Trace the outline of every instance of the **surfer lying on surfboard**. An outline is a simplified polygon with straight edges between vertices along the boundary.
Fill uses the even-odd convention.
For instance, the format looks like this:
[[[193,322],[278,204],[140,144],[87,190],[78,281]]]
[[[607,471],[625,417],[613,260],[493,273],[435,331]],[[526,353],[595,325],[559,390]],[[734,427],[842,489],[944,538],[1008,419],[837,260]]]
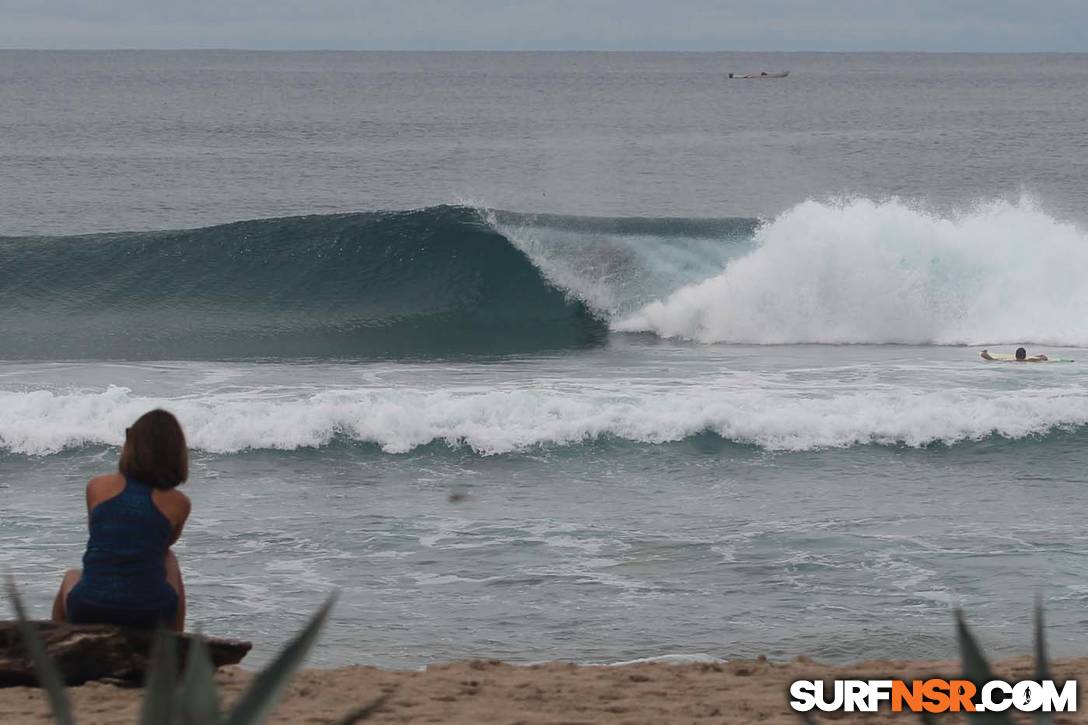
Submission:
[[[1011,359],[1006,355],[992,355],[985,349],[980,353],[980,357],[985,360],[992,361],[1040,362],[1045,362],[1049,361],[1048,355],[1042,354],[1028,357],[1025,347],[1019,347],[1015,352],[1015,356]]]

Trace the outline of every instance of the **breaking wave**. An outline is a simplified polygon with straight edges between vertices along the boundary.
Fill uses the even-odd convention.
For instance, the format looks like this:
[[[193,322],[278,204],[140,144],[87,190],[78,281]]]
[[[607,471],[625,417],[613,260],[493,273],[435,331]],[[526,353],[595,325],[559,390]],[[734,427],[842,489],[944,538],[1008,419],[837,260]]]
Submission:
[[[943,345],[1028,342],[1070,346],[1088,345],[1088,290],[1083,271],[1088,268],[1088,235],[1071,224],[1054,219],[1029,200],[986,203],[964,213],[941,216],[900,201],[855,199],[836,204],[806,201],[757,229],[752,252],[732,260],[712,278],[683,287],[614,323],[615,330],[642,331],[703,342],[784,343],[891,343]]]
[[[1026,201],[988,203],[959,214],[938,215],[903,202],[856,199],[839,203],[803,202],[772,220],[563,217],[445,206],[409,211],[326,215],[247,221],[201,229],[53,237],[0,238],[0,359],[62,359],[179,360],[436,357],[567,350],[601,345],[611,332],[644,332],[707,343],[829,343],[988,344],[1028,342],[1073,347],[1088,345],[1088,235]]]
[[[211,453],[319,448],[340,440],[373,445],[388,453],[405,453],[434,443],[487,455],[524,451],[540,447],[577,446],[611,438],[646,444],[668,443],[713,434],[729,441],[775,451],[797,451],[876,444],[918,447],[934,444],[954,444],[996,436],[1016,440],[1088,425],[1088,391],[1064,386],[1022,390],[933,391],[877,389],[826,396],[799,396],[789,391],[755,387],[726,390],[624,386],[611,391],[598,387],[417,390],[397,388],[329,390],[303,395],[257,390],[167,398],[143,397],[117,385],[96,392],[0,391],[0,452],[46,455],[81,446],[119,445],[126,425],[151,407],[164,406],[179,416],[192,447]]]

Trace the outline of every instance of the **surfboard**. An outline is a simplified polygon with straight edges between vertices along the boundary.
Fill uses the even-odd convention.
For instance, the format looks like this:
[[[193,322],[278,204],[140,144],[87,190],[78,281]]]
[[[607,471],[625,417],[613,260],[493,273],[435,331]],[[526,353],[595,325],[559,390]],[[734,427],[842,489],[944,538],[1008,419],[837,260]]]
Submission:
[[[1017,362],[1016,358],[1014,354],[994,353],[990,353],[991,361],[1008,362]],[[1073,359],[1058,357],[1048,356],[1048,360],[1044,361],[1036,361],[1039,362],[1074,362]]]

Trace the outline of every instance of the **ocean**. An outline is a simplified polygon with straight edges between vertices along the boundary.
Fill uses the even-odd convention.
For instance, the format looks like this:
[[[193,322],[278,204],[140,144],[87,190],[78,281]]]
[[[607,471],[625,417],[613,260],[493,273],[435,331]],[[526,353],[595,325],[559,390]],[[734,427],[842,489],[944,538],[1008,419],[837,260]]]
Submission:
[[[1055,655],[1088,650],[1088,536],[1079,510],[1088,502],[1088,187],[1088,55],[883,54],[80,52],[0,51],[0,564],[43,618],[64,570],[78,565],[85,539],[84,482],[115,467],[125,426],[156,405],[178,414],[192,447],[192,518],[176,550],[187,582],[191,627],[257,641],[253,663],[263,662],[335,590],[341,594],[313,663],[410,667],[463,658],[612,662],[651,657],[950,658],[955,652],[952,608],[960,606],[992,654],[1028,653],[1034,597],[1044,601]],[[984,363],[977,354],[1020,346],[1077,361],[1034,365]],[[782,81],[729,80],[728,72],[791,71]]]

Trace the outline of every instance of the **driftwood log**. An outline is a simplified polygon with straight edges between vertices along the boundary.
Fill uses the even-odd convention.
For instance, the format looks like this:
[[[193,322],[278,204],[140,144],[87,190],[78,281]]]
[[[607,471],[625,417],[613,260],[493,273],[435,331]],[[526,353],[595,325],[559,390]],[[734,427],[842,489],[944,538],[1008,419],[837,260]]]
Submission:
[[[142,683],[150,656],[155,632],[107,625],[72,625],[33,621],[48,653],[56,664],[67,685],[79,685],[89,681],[100,680],[133,685]],[[15,686],[33,686],[37,683],[32,664],[23,646],[16,622],[0,620],[0,687]],[[240,662],[251,649],[251,642],[205,637],[215,668]],[[183,664],[192,636],[176,635],[178,653]]]

